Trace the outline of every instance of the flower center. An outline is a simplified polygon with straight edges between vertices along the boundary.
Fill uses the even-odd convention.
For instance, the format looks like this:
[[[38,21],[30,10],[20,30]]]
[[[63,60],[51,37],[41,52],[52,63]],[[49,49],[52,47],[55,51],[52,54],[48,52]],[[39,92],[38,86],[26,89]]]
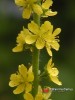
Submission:
[[[57,68],[53,68],[50,70],[50,74],[53,76],[57,76],[59,72]]]

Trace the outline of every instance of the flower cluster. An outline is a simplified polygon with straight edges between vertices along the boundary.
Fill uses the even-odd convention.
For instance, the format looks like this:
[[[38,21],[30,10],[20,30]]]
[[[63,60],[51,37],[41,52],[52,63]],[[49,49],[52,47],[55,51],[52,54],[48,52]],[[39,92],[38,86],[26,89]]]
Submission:
[[[19,94],[23,92],[27,92],[26,93],[31,91],[32,89],[32,83],[34,79],[34,76],[32,70],[32,66],[30,67],[28,71],[27,72],[27,68],[22,64],[20,65],[19,66],[19,70],[18,68],[19,72],[18,70],[17,74],[15,73],[10,76],[10,80],[9,85],[10,87],[14,87],[17,86],[17,88],[12,92],[15,94]]]
[[[12,92],[15,94],[19,94],[23,92],[24,92],[24,96],[25,100],[34,100],[34,98],[30,92],[31,92],[32,88],[32,83],[34,80],[34,76],[32,70],[32,66],[27,70],[26,66],[25,66],[22,64],[18,66],[18,72],[13,74],[11,74],[10,79],[9,86],[12,87],[18,87]],[[47,99],[51,96],[51,92],[52,92],[50,87],[46,87],[46,90],[45,88],[43,89],[42,90],[41,86],[38,87],[38,92],[35,98],[35,100],[44,100],[42,99],[47,100],[49,100]]]
[[[59,43],[59,35],[61,31],[61,29],[59,28],[54,29],[53,26],[50,21],[46,20],[43,24],[39,25],[38,24],[35,20],[33,20],[29,23],[28,24],[28,28],[23,27],[23,29],[18,35],[16,40],[17,44],[12,50],[14,52],[20,52],[24,50],[24,49],[28,47],[29,49],[32,48],[33,52],[35,51],[33,49],[35,48],[39,51],[44,48],[46,48],[47,52],[51,58],[50,59],[46,65],[44,69],[44,73],[46,77],[48,75],[51,81],[58,85],[62,85],[62,83],[63,82],[59,81],[58,76],[59,72],[57,68],[55,66],[53,62],[52,64],[52,55],[53,57],[52,49],[56,49],[54,50],[58,51],[60,46]],[[37,85],[37,92],[35,96],[33,92],[34,88],[34,82],[36,78],[38,80],[37,84],[40,80],[42,78],[43,74],[39,69],[39,67],[39,63],[38,66],[37,66],[37,64],[33,65],[33,60],[31,65],[32,65],[29,69],[24,65],[23,64],[19,65],[17,73],[11,74],[10,79],[9,86],[12,87],[16,87],[16,89],[12,92],[15,94],[19,94],[23,92],[24,94],[24,96],[23,96],[25,100],[51,100],[50,98],[52,93],[51,88],[48,86],[47,85],[44,89],[40,84]],[[22,17],[26,19],[29,19],[31,16],[34,17],[34,15],[38,16],[32,19],[34,19],[38,17],[40,19],[40,17],[44,17],[53,16],[57,14],[57,13],[55,10],[54,12],[49,8],[52,6],[53,2],[52,0],[15,0],[16,5],[20,7],[22,7],[23,10]],[[38,67],[38,68],[35,68],[35,70],[32,69],[35,67]],[[38,75],[38,72],[39,70],[41,72]],[[36,62],[37,63],[39,58],[38,58]],[[38,57],[33,57],[36,59]],[[36,54],[34,55],[36,56]],[[36,70],[38,69],[38,71]],[[39,77],[37,78],[35,77]]]
[[[34,97],[36,98],[33,97],[31,93],[28,93],[24,94],[24,96],[25,100],[52,100],[48,98],[50,97],[52,92],[50,87],[48,87],[45,89],[46,88],[42,89],[41,86],[38,87],[38,92],[36,96]],[[48,91],[45,91],[46,90]]]
[[[13,52],[18,52],[23,50],[23,45],[25,44],[29,45],[30,44],[35,44],[36,48],[39,49],[44,49],[42,48],[46,47],[47,51],[50,56],[52,56],[52,51],[51,50],[52,48],[58,51],[59,49],[59,42],[58,44],[59,41],[58,36],[61,31],[61,29],[60,28],[56,28],[53,32],[53,26],[49,21],[45,21],[44,24],[43,24],[40,26],[38,26],[34,21],[30,21],[32,22],[28,24],[28,29],[24,28],[21,32],[21,34],[20,32],[17,38],[17,44],[18,42],[17,46],[13,49]]]
[[[41,15],[43,17],[53,16],[57,14],[56,10],[55,13],[54,11],[53,13],[51,9],[49,9],[52,5],[53,1],[52,0],[48,0],[42,1],[42,5],[41,6],[39,5],[37,0],[15,0],[15,4],[18,6],[23,8],[23,10],[22,17],[28,19],[29,19],[32,13],[36,13],[37,15]]]

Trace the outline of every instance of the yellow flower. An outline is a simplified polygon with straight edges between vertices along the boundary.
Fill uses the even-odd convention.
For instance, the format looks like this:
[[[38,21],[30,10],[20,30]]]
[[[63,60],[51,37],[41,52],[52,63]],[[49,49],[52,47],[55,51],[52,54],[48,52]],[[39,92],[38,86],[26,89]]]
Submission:
[[[33,94],[27,93],[24,94],[24,99],[27,100],[50,100],[52,99],[47,99],[51,96],[51,92],[50,88],[48,88],[50,87],[46,88],[50,90],[47,92],[43,92],[42,88],[41,87],[40,85],[38,88],[38,92],[36,96],[35,95],[35,99],[32,95]]]
[[[47,51],[50,56],[52,56],[51,48],[56,49],[54,50],[59,50],[59,46],[58,42],[59,42],[57,35],[60,33],[61,29],[59,28],[55,29],[54,33],[53,30],[53,25],[50,25],[52,24],[48,21],[45,21],[44,24],[43,24],[39,27],[37,24],[32,21],[30,21],[32,22],[28,24],[28,26],[29,34],[26,36],[25,41],[27,44],[31,44],[35,43],[37,49],[42,49],[46,46]]]
[[[23,29],[18,35],[16,41],[17,42],[17,46],[12,49],[13,52],[19,52],[23,51],[23,49],[25,42],[25,38],[28,33],[28,30],[24,28]]]
[[[43,12],[41,6],[40,7],[37,3],[37,0],[15,0],[16,5],[21,6],[19,7],[23,7],[23,15],[22,13],[23,18],[29,19],[32,12],[34,12],[38,15],[41,15]]]
[[[31,82],[34,80],[34,76],[32,71],[32,67],[31,66],[27,72],[27,68],[22,64],[21,65],[20,64],[18,69],[19,71],[18,70],[17,75],[16,73],[12,74],[11,73],[9,85],[10,87],[14,87],[17,86],[17,88],[12,92],[15,94],[19,94],[25,91],[26,92],[30,92],[32,90],[32,86]]]
[[[56,10],[55,13],[54,11],[53,13],[51,9],[48,8],[52,6],[53,2],[52,0],[46,0],[42,3],[42,7],[44,11],[44,13],[43,17],[53,16],[57,14]]]
[[[59,72],[57,68],[55,66],[54,68],[54,63],[52,63],[52,58],[51,58],[48,63],[47,65],[47,69],[49,76],[52,81],[58,85],[62,85],[63,84],[59,81],[58,76]]]

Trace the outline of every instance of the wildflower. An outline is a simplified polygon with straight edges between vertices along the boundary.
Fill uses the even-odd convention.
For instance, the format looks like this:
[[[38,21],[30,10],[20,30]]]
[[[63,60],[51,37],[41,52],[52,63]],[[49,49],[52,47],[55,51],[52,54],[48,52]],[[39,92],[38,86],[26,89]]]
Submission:
[[[15,0],[16,5],[21,6],[19,7],[23,7],[23,15],[22,13],[23,18],[29,19],[32,12],[34,12],[38,15],[41,15],[43,12],[41,7],[37,4],[37,0]]]
[[[59,46],[58,42],[59,42],[57,35],[60,33],[61,29],[59,28],[55,29],[54,33],[53,30],[53,25],[50,25],[52,24],[48,21],[45,21],[44,24],[42,24],[40,28],[35,22],[31,21],[32,22],[28,24],[28,26],[29,34],[26,36],[25,41],[27,44],[31,44],[35,43],[37,49],[44,49],[42,48],[46,47],[47,51],[50,56],[52,56],[51,48],[56,49],[54,50],[59,50]]]
[[[28,30],[24,28],[23,29],[18,35],[16,40],[17,44],[18,45],[11,50],[14,52],[19,52],[23,51],[23,48],[25,44],[25,38],[28,33]]]
[[[19,70],[17,74],[16,73],[12,74],[11,73],[10,79],[9,86],[12,87],[18,86],[17,87],[13,92],[15,94],[19,94],[25,91],[26,92],[30,92],[32,89],[32,84],[30,83],[34,80],[33,71],[32,73],[32,68],[31,66],[27,72],[27,68],[22,64],[20,65],[19,66],[18,70]]]
[[[44,17],[53,16],[57,14],[57,11],[52,12],[52,10],[48,8],[50,8],[52,6],[53,2],[52,0],[45,0],[42,4],[42,8],[44,12],[44,13],[42,17]]]
[[[58,76],[59,72],[57,68],[55,67],[54,66],[54,62],[52,65],[52,58],[51,58],[48,63],[47,66],[47,71],[51,80],[58,85],[62,85],[63,84],[59,81]]]
[[[51,92],[49,87],[46,88],[50,90],[47,92],[43,92],[42,88],[41,87],[40,85],[38,88],[38,92],[35,97],[31,96],[33,95],[29,93],[24,94],[24,99],[27,100],[52,100],[48,98],[50,97],[51,96]],[[45,90],[45,89],[44,88],[44,90]]]
[[[13,52],[19,52],[23,50],[23,44],[25,43],[24,38],[24,32],[22,30],[20,34],[19,32],[16,42],[17,42],[17,46],[12,49]]]

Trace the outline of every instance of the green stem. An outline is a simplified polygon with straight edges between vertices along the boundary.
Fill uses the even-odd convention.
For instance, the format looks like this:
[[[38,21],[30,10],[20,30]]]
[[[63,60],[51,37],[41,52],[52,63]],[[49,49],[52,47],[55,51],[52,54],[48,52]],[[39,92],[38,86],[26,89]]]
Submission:
[[[40,27],[40,16],[38,16],[38,15],[34,13],[33,15],[33,19],[35,23],[37,23]]]
[[[34,49],[32,57],[33,70],[34,75],[33,88],[33,95],[35,96],[37,94],[38,90],[39,77],[38,76],[39,64],[39,51],[35,46]]]
[[[35,47],[33,47],[32,61],[33,69],[34,76],[33,87],[33,92],[32,90],[33,94],[34,98],[35,97],[38,91],[39,77],[38,78],[39,65],[39,58],[40,54],[39,50]],[[40,26],[40,16],[38,16],[38,15],[34,13],[33,16],[33,18],[34,22]],[[38,4],[40,4],[40,0],[38,0]]]

